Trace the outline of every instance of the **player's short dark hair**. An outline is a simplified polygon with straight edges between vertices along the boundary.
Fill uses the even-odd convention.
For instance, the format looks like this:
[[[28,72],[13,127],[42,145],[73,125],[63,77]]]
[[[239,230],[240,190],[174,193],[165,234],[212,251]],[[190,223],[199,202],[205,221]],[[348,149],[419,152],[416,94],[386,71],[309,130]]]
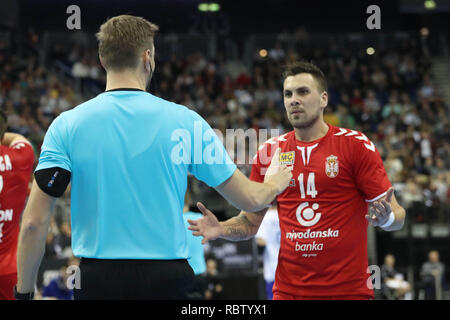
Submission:
[[[320,68],[314,64],[310,62],[304,61],[295,61],[297,62],[288,63],[285,67],[283,73],[283,81],[288,77],[303,73],[311,74],[316,81],[318,86],[319,92],[327,91],[328,89],[327,81],[324,74]]]
[[[0,108],[0,142],[8,126],[7,121],[7,116],[5,112]]]

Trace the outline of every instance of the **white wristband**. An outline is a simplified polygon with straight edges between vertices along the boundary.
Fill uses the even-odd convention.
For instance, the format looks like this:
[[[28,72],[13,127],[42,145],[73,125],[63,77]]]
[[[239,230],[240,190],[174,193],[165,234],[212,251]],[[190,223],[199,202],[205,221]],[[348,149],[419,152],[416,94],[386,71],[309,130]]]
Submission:
[[[381,228],[385,228],[391,226],[395,220],[395,216],[393,212],[391,210],[388,220],[382,225],[380,225]]]

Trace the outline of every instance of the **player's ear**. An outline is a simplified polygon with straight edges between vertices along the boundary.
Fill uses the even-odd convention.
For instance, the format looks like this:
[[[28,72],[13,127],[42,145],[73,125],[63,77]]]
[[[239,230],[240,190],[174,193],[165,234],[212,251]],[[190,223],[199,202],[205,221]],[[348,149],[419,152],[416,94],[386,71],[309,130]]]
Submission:
[[[104,65],[102,57],[99,55],[101,54],[98,55],[101,66],[106,70],[106,69]]]
[[[146,49],[144,52],[142,57],[143,61],[144,69],[145,67],[146,71],[150,72],[152,68],[151,63],[152,57],[152,53],[150,49]]]
[[[325,91],[324,90],[321,94],[320,99],[320,103],[321,107],[325,108],[328,104],[328,93]]]

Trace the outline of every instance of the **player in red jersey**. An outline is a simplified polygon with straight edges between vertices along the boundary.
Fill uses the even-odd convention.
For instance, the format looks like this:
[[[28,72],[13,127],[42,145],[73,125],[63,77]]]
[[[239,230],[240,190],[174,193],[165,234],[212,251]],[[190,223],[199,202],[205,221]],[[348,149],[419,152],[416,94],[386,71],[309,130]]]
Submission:
[[[18,134],[5,132],[7,125],[7,120],[5,115],[0,109],[0,219],[0,300],[14,300],[13,288],[17,281],[17,268],[16,257],[20,220],[25,204],[28,193],[28,186],[34,163],[34,152],[32,147],[26,138]]]
[[[261,181],[277,167],[286,166],[292,167],[293,178],[289,187],[277,197],[281,234],[281,243],[274,287],[274,299],[373,299],[373,291],[368,285],[367,223],[391,231],[402,229],[406,212],[397,202],[384,168],[382,160],[375,146],[363,133],[330,125],[323,121],[323,112],[328,103],[327,84],[322,71],[314,65],[306,62],[297,62],[287,68],[284,74],[283,95],[288,118],[294,130],[264,143],[259,149],[253,163],[250,180]],[[236,241],[247,239],[255,235],[267,210],[253,213],[243,211],[237,216],[221,223],[202,203],[197,204],[204,215],[202,219],[189,222],[194,235],[203,236],[203,242],[219,238]]]

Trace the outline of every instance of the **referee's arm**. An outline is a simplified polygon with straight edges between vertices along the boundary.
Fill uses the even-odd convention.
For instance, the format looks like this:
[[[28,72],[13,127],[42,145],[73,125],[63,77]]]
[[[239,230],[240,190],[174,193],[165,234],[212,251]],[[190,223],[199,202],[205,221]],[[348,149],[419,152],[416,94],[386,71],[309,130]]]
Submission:
[[[245,176],[238,168],[229,179],[215,188],[225,199],[239,209],[249,212],[258,212],[269,207],[277,195],[284,191],[289,184],[292,177],[291,168],[279,164],[279,157],[280,149],[277,150],[270,165],[264,178],[264,183],[252,181]]]
[[[51,214],[55,202],[55,198],[43,192],[34,180],[29,198],[23,214],[19,236],[17,256],[18,279],[17,288],[17,293],[29,293],[34,291],[34,285],[35,285],[40,264],[45,251],[45,244],[50,222]]]

